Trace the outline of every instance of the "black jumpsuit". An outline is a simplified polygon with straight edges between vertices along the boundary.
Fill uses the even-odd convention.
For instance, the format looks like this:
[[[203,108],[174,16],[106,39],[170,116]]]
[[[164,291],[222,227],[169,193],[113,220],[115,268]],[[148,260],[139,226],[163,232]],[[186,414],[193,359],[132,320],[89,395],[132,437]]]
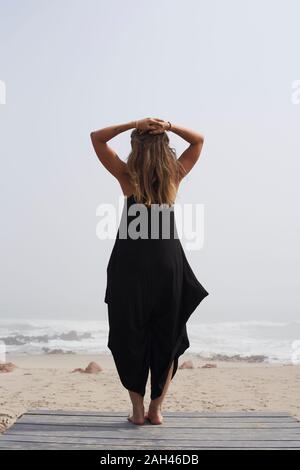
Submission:
[[[104,301],[108,304],[109,333],[107,346],[111,350],[121,382],[126,389],[136,392],[144,397],[149,370],[151,371],[151,399],[157,398],[161,395],[170,368],[174,359],[173,378],[178,368],[178,359],[190,345],[185,324],[192,313],[208,293],[195,276],[187,260],[177,233],[175,221],[174,206],[156,206],[159,216],[158,236],[151,238],[151,215],[148,219],[148,238],[131,238],[127,229],[138,215],[129,215],[130,206],[136,203],[134,194],[124,199],[124,207],[116,238],[107,267],[107,283]],[[162,212],[170,214],[170,235],[167,239],[163,228],[165,224]],[[150,214],[150,207],[143,205],[146,210]]]

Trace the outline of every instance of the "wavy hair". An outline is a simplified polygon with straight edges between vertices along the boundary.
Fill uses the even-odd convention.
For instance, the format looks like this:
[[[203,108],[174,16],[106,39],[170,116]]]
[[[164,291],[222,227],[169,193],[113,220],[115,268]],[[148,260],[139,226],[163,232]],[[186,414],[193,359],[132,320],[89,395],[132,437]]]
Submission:
[[[177,158],[175,149],[169,146],[169,138],[166,132],[158,134],[150,134],[147,132],[140,134],[135,128],[131,134],[131,145],[132,149],[127,159],[127,170],[129,178],[135,189],[134,195],[137,202],[149,205],[154,203],[159,204],[166,204],[170,207],[175,201],[177,190],[177,185],[181,177],[185,172],[184,168],[181,163]]]

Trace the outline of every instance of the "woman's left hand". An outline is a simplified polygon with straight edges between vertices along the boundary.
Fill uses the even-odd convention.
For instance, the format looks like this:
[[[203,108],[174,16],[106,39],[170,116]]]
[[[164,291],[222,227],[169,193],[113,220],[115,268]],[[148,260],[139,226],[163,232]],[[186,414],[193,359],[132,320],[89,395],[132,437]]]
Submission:
[[[153,133],[149,131],[159,131],[159,133],[164,131],[162,124],[163,121],[158,119],[159,118],[148,118],[138,121],[138,130],[137,130],[139,134],[143,134],[146,132]]]

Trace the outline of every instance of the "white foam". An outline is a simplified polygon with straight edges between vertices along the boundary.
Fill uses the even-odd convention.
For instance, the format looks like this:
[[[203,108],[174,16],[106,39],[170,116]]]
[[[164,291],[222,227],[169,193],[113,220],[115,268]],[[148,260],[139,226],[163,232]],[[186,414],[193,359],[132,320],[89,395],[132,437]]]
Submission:
[[[262,355],[267,357],[269,361],[291,362],[294,349],[295,341],[300,340],[300,322],[291,323],[259,321],[247,322],[197,323],[190,321],[187,325],[190,347],[186,352],[199,354],[205,356],[211,356],[217,354],[228,356],[239,355],[243,357],[247,356]],[[91,321],[33,320],[23,321],[10,319],[0,321],[0,340],[8,336],[11,340],[16,339],[19,334],[30,338],[22,345],[6,344],[7,353],[44,354],[44,348],[52,349],[61,349],[66,352],[70,351],[83,354],[110,353],[107,347],[108,335],[108,320]],[[68,333],[73,330],[79,335],[79,339],[70,341],[65,339],[52,337]],[[41,342],[38,337],[46,335],[47,341]],[[88,333],[92,336],[80,338],[84,333]]]

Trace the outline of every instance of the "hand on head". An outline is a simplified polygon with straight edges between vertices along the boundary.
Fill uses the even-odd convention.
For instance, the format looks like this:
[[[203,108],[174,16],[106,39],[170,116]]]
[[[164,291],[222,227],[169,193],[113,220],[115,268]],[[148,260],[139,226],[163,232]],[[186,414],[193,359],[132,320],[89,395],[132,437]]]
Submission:
[[[153,135],[163,133],[169,126],[167,122],[161,119],[157,118],[148,118],[137,121],[137,127],[136,127],[139,134],[143,134],[147,132]]]

